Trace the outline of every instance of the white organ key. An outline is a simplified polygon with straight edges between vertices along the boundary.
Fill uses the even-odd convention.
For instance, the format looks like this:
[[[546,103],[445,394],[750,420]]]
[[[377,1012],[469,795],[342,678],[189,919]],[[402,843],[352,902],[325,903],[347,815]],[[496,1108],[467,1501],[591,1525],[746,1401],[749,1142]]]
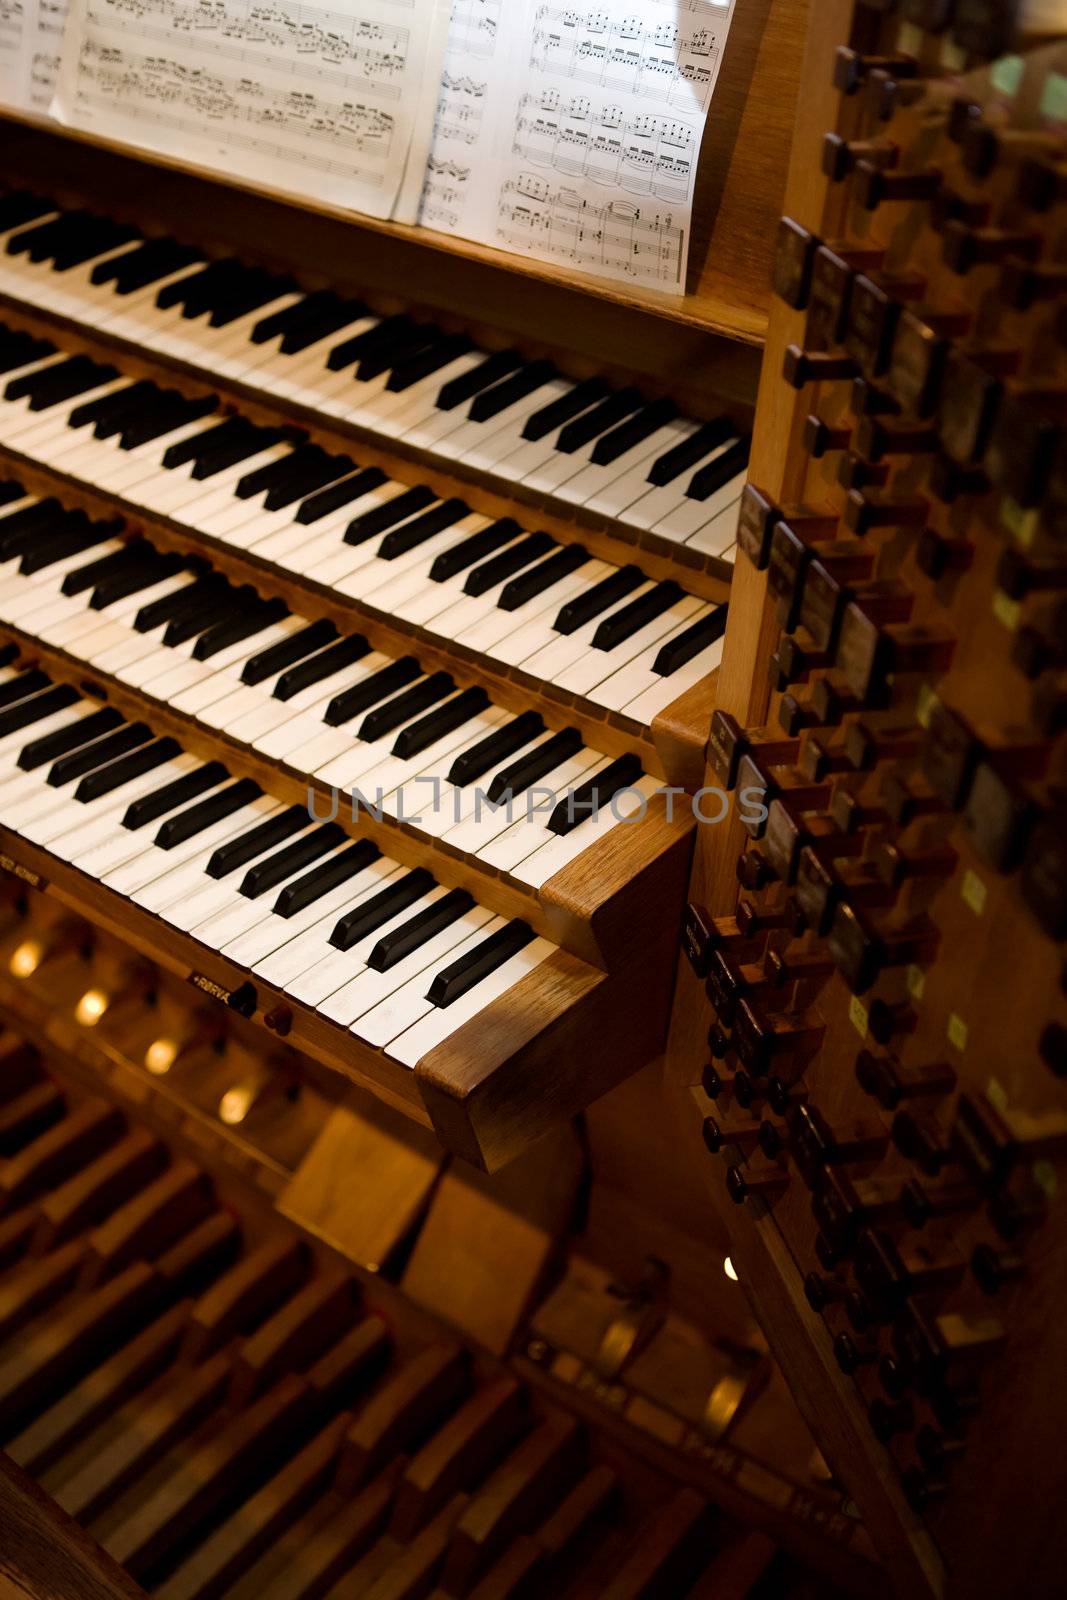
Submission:
[[[428,987],[428,976],[473,945],[476,937],[491,919],[492,913],[484,908],[475,906],[394,967],[383,973],[367,970],[321,1004],[317,1009],[331,1020],[351,1027],[352,1032],[369,1044],[382,1045],[416,1018],[410,1014],[409,1007],[415,996],[408,993],[397,1007],[391,1008],[385,1004],[411,985]]]
[[[448,1007],[436,1007],[389,1042],[389,1054],[404,1065],[414,1068],[420,1060],[462,1026],[504,995],[555,953],[555,946],[543,938],[536,938]],[[491,922],[481,931],[486,938],[498,929]],[[504,919],[500,919],[500,926],[505,926]]]

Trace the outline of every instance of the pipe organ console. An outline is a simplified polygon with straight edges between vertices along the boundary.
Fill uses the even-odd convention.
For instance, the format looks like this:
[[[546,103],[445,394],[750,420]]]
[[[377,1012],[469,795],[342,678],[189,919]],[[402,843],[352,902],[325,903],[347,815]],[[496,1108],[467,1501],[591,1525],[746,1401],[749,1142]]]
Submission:
[[[701,159],[686,294],[670,297],[241,186],[18,113],[5,114],[0,176],[0,1591],[65,1600],[419,1600],[779,1600],[831,1594],[958,1600],[1061,1593],[1067,1186],[1065,517],[1067,478],[1067,16],[1055,0],[738,0]]]

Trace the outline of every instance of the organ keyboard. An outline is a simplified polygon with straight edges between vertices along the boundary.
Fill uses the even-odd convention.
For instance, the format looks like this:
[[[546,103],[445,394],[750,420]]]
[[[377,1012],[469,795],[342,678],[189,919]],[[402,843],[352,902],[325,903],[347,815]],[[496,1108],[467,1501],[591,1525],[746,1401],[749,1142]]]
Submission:
[[[1055,6],[738,0],[704,144],[686,293],[667,298],[402,227],[288,202],[13,117],[0,170],[0,1567],[25,1593],[189,1600],[446,1600],[692,1600],[844,1593],[970,1600],[1022,1584],[1039,1600],[1059,1590],[1057,1365],[1063,1301],[1062,665],[1064,26]]]

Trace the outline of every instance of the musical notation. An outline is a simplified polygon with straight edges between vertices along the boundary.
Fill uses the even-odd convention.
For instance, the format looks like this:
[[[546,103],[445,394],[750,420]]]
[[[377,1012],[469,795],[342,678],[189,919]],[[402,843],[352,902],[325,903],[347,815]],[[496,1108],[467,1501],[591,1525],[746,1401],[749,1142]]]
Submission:
[[[666,200],[685,201],[689,196],[695,156],[694,128],[686,122],[645,114],[632,115],[621,102],[596,103],[585,96],[564,97],[552,89],[539,96],[525,95],[520,99],[515,123],[513,151],[535,165],[547,165],[564,175],[580,175],[598,185],[614,185],[629,193],[650,194]]]
[[[52,97],[61,43],[67,16],[67,0],[0,0],[0,103],[40,113],[46,113]]]
[[[319,148],[304,150],[300,160],[325,172],[342,172],[348,164],[341,154],[343,146],[379,158],[387,157],[394,130],[393,117],[376,107],[348,104],[337,108],[308,92],[272,91],[247,79],[232,79],[202,67],[190,68],[180,61],[165,57],[137,57],[113,47],[99,48],[87,41],[82,53],[79,93],[85,105],[118,105],[136,102],[138,118],[151,117],[158,125],[193,132],[217,122],[237,124],[228,134],[229,143],[278,157],[291,151],[278,134],[296,135]],[[263,130],[259,136],[247,130]]]
[[[99,27],[115,26],[147,43],[171,47],[180,41],[210,47],[211,57],[237,61],[250,68],[271,68],[305,80],[327,80],[334,89],[351,89],[395,100],[399,95],[410,45],[409,29],[361,17],[347,17],[340,12],[275,1],[238,8],[227,0],[91,0],[86,8],[89,22]]]
[[[254,0],[74,0],[53,110],[62,120],[280,189],[389,216],[398,198],[416,130],[426,124],[416,159],[420,170],[429,148],[429,112],[422,107],[427,62],[432,60],[430,83],[437,81],[444,50],[440,0]]]
[[[605,9],[584,11],[540,4],[536,11],[530,59],[531,68],[640,97],[649,97],[666,105],[707,108],[720,54],[718,30],[705,24],[692,10],[679,23],[677,10],[669,22],[641,12],[618,13]]]
[[[448,51],[484,59],[493,56],[500,28],[500,17],[503,0],[454,0],[451,16]]]
[[[453,0],[449,39],[419,216],[427,225],[543,259],[568,262],[587,271],[681,293],[698,150],[734,6],[730,0],[594,0],[591,5],[565,6],[554,0],[514,0],[502,19],[500,0]]]
[[[488,85],[485,80],[478,80],[463,74],[453,78],[446,68],[442,80],[436,115],[435,133],[443,140],[469,146],[477,144],[481,131]],[[430,177],[431,167],[429,162],[426,175]]]
[[[681,290],[697,158],[735,0],[590,0],[572,7],[555,0],[453,0],[82,0],[0,0],[0,100],[42,111],[80,128],[278,190],[426,225],[629,281]]]
[[[21,0],[0,0],[0,50],[14,49],[16,40],[20,39],[25,18],[25,7]]]
[[[585,270],[656,284],[660,288],[677,289],[682,281],[685,229],[671,212],[612,199],[597,206],[571,188],[555,188],[535,174],[524,172],[503,186],[498,207],[497,237],[508,246],[526,252],[532,247],[542,254]]]

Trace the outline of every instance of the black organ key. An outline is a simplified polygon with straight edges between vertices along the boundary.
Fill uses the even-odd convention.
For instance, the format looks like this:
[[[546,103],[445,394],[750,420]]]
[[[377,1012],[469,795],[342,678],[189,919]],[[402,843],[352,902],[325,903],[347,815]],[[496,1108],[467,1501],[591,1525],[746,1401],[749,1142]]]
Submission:
[[[310,524],[371,491],[387,481],[386,476],[380,469],[374,467],[357,470],[353,476],[331,484],[306,498],[296,513],[294,520],[303,525]]]
[[[530,363],[491,387],[483,390],[474,397],[468,412],[469,421],[480,422],[490,420],[508,407],[532,393],[555,376],[555,369],[549,361],[537,361]]]
[[[599,379],[591,378],[578,383],[569,392],[550,402],[527,418],[522,430],[521,437],[526,440],[537,441],[558,429],[605,398],[609,392],[608,385]]]
[[[228,442],[218,443],[207,453],[198,454],[190,476],[195,480],[201,481],[228,469],[243,460],[279,442],[282,438],[282,430],[261,428],[245,423],[243,429],[231,437]]]
[[[570,421],[561,430],[555,447],[563,453],[572,454],[585,446],[646,404],[644,396],[635,388],[629,387],[609,394],[601,402]]]
[[[165,737],[147,743],[105,767],[96,768],[81,779],[74,793],[74,800],[85,803],[101,798],[127,782],[152,770],[181,753],[181,747],[173,737]]]
[[[382,937],[367,957],[367,967],[377,971],[386,971],[397,964],[468,912],[475,904],[473,897],[465,890],[455,889]]]
[[[692,624],[661,647],[653,663],[652,671],[661,676],[669,676],[686,664],[724,634],[727,618],[727,606],[724,604]]]
[[[20,331],[4,329],[0,342],[0,374],[26,366],[33,362],[44,360],[57,353],[57,347],[49,340]]]
[[[53,762],[46,781],[50,787],[60,787],[89,773],[99,766],[108,765],[151,741],[154,737],[152,730],[143,722],[124,725],[90,746],[72,751]]]
[[[445,529],[461,520],[470,513],[470,507],[460,498],[450,498],[440,502],[424,513],[391,530],[383,539],[377,553],[378,559],[391,560],[400,557]]]
[[[114,393],[84,402],[71,410],[67,424],[73,429],[93,424],[95,437],[100,438],[109,437],[118,427],[109,425],[110,419],[120,417],[134,408],[142,405],[159,394],[157,386],[148,380],[139,380]]]
[[[199,434],[173,444],[165,450],[162,459],[162,467],[169,470],[193,461],[207,454],[217,446],[223,445],[234,439],[243,438],[251,425],[240,418],[230,417],[220,422],[214,427]]]
[[[357,366],[356,377],[359,382],[370,381],[407,359],[432,348],[439,336],[439,331],[432,325],[413,323],[397,332],[396,336],[380,344],[376,349],[362,357]]]
[[[196,579],[191,585],[147,603],[134,615],[133,626],[135,631],[145,633],[199,608],[206,601],[211,601],[224,587],[225,581],[212,574]]]
[[[186,308],[185,315],[199,314],[206,304],[206,299],[217,285],[220,289],[229,279],[237,263],[232,260],[209,262],[200,270],[175,283],[164,285],[155,295],[155,304],[161,310],[180,305]],[[191,306],[197,307],[197,311],[189,311]]]
[[[51,497],[10,514],[0,522],[0,560],[7,559],[8,555],[16,553],[19,542],[26,536],[35,534],[46,529],[67,515],[59,501]]]
[[[288,668],[279,678],[273,690],[273,697],[284,701],[289,699],[302,690],[326,678],[361,659],[370,649],[368,642],[363,636],[357,634],[341,639],[317,654]]]
[[[521,714],[504,727],[493,731],[475,745],[460,753],[453,762],[448,774],[448,781],[457,786],[462,787],[496,768],[498,764],[545,732],[544,721],[537,712],[529,711]]]
[[[473,348],[472,341],[464,334],[443,335],[430,345],[398,361],[394,366],[386,385],[387,391],[402,392],[465,354]]]
[[[316,448],[300,444],[290,455],[283,457],[254,469],[240,478],[234,488],[234,496],[239,499],[248,499],[270,489],[285,478],[295,461],[299,461],[303,451]]]
[[[360,739],[371,741],[383,737],[452,692],[456,686],[450,674],[442,671],[432,674],[394,698],[370,711],[361,724],[358,735]]]
[[[688,497],[700,501],[707,499],[712,493],[724,486],[748,465],[751,437],[746,435],[696,472],[686,491]]]
[[[436,402],[437,408],[443,410],[452,410],[522,365],[522,358],[517,351],[510,349],[493,353],[480,364],[466,373],[448,381],[439,391]]]
[[[125,555],[127,559],[118,561],[92,583],[89,604],[91,609],[100,610],[117,599],[125,598],[178,571],[183,559],[172,554],[165,561],[157,551],[141,545],[141,541],[132,541],[120,555]]]
[[[163,391],[159,403],[144,414],[124,419],[119,440],[119,449],[129,451],[211,414],[218,407],[218,398],[213,395],[186,398],[176,391]],[[167,465],[165,456],[163,466]]]
[[[28,771],[52,762],[73,751],[83,748],[120,725],[122,721],[120,714],[112,708],[104,708],[65,727],[31,741],[20,752],[17,764],[21,770]]]
[[[670,448],[654,462],[646,480],[656,486],[664,486],[700,461],[712,451],[727,443],[736,436],[736,430],[727,418],[719,418],[702,424],[693,435]]]
[[[49,680],[44,672],[36,668],[21,672],[16,678],[0,684],[0,711],[34,694],[48,686]]]
[[[0,737],[19,731],[77,701],[79,697],[77,691],[70,685],[60,685],[44,689],[40,694],[21,699],[0,712]]]
[[[268,818],[216,848],[209,859],[205,870],[208,876],[218,879],[248,864],[255,857],[277,845],[285,842],[308,825],[309,814],[305,806],[295,805],[274,816]]]
[[[344,831],[337,823],[326,823],[300,838],[294,839],[272,854],[249,868],[239,887],[239,893],[246,898],[257,898],[338,847],[344,842]],[[304,810],[302,819],[306,825],[308,813]]]
[[[422,669],[414,656],[404,656],[395,660],[363,680],[342,691],[329,702],[323,720],[329,726],[341,725],[405,687],[421,676]]]
[[[376,326],[358,337],[360,352],[355,373],[358,382],[368,381],[386,372],[395,362],[430,346],[438,330],[431,325],[416,323],[407,313],[399,313],[385,319]]]
[[[25,254],[32,262],[46,259],[53,241],[61,237],[61,227],[65,216],[50,216],[41,212],[42,220],[33,227],[26,227],[16,236],[8,241],[6,248],[8,254],[14,257]],[[46,213],[52,211],[55,207],[49,206],[45,208]]]
[[[363,360],[370,362],[377,353],[401,347],[405,336],[412,326],[410,318],[402,313],[383,320],[343,341],[332,349],[327,360],[327,370],[338,371]]]
[[[369,310],[361,300],[344,299],[332,304],[318,307],[315,314],[301,320],[298,326],[288,328],[280,342],[281,353],[287,355],[297,354],[326,339],[367,315]]]
[[[439,1007],[448,1007],[519,952],[535,938],[533,930],[525,921],[516,918],[437,973],[431,983],[426,998]]]
[[[97,264],[91,271],[90,280],[94,285],[101,286],[110,282],[115,284],[115,293],[124,296],[174,273],[191,264],[196,258],[196,250],[169,238],[145,240],[138,248],[121,257]]]
[[[287,668],[323,648],[337,639],[338,633],[334,624],[327,619],[320,619],[286,639],[281,640],[252,656],[244,665],[241,672],[241,683],[254,685],[278,675]]]
[[[203,661],[239,642],[254,635],[288,615],[288,609],[281,599],[260,601],[244,614],[213,625],[198,639],[193,651],[194,658]]]
[[[574,632],[630,593],[644,581],[644,575],[636,565],[630,564],[613,573],[580,595],[567,602],[561,609],[553,624],[555,631],[566,635]]]
[[[217,621],[227,616],[232,592],[227,581],[216,574],[203,582],[192,585],[180,592],[183,599],[176,604],[164,629],[161,642],[168,648],[175,648],[195,638]]]
[[[285,354],[294,354],[367,313],[367,308],[362,301],[343,299],[332,291],[317,291],[305,296],[303,300],[289,307],[269,314],[256,323],[250,335],[251,343],[262,344],[282,334],[280,349]]]
[[[609,651],[626,640],[683,598],[684,592],[674,580],[666,580],[656,585],[602,621],[593,636],[592,648]]]
[[[101,610],[118,600],[126,598],[178,572],[183,563],[183,558],[174,552],[155,560],[132,564],[128,568],[111,574],[95,586],[89,602],[90,609]]]
[[[546,824],[549,831],[558,835],[566,835],[611,802],[615,795],[631,786],[642,776],[643,771],[639,756],[629,754],[618,758],[558,802]]]
[[[346,543],[357,545],[380,533],[384,533],[396,523],[423,510],[437,499],[432,489],[416,485],[356,518],[348,525],[344,537]]]
[[[83,526],[81,522],[72,523],[71,514],[60,511],[38,519],[38,526],[10,533],[0,534],[0,561],[8,561],[14,558],[21,558],[33,551],[48,547],[54,538],[67,532],[73,526]]]
[[[122,817],[122,826],[131,831],[147,825],[208,791],[222,782],[229,776],[224,764],[216,760],[172,780],[131,802]]]
[[[454,576],[459,572],[482,561],[519,536],[522,530],[517,522],[507,517],[498,520],[482,530],[467,536],[449,549],[440,553],[431,565],[429,576],[433,582],[442,582]]]
[[[661,398],[651,403],[604,434],[598,439],[591,453],[591,462],[601,465],[608,465],[652,435],[656,430],[670,421],[677,415],[677,408],[669,399]]]
[[[24,189],[10,191],[0,198],[0,232],[5,232],[27,225],[42,216],[56,209],[54,202],[48,198]],[[11,244],[15,241],[9,241],[7,249],[11,254]]]
[[[0,507],[23,498],[26,492],[24,486],[15,479],[0,483]]]
[[[171,849],[234,813],[261,796],[263,790],[251,779],[242,779],[163,822],[155,838],[156,845],[165,850]]]
[[[34,264],[51,260],[54,271],[66,271],[137,237],[135,229],[83,211],[72,211],[23,231],[8,243],[8,251],[13,257],[25,253]]]
[[[527,570],[505,584],[497,603],[498,607],[506,611],[513,611],[527,603],[582,566],[588,559],[588,553],[582,545],[571,545],[563,548],[546,560]]]
[[[544,775],[577,753],[583,746],[582,734],[576,728],[567,728],[557,733],[520,757],[509,766],[496,773],[489,786],[486,798],[495,805],[503,804],[523,792]]]
[[[346,950],[435,888],[435,881],[430,872],[423,868],[416,868],[343,915],[331,933],[329,943],[335,948]]]
[[[368,840],[352,841],[347,847],[294,882],[282,889],[272,909],[274,913],[284,918],[293,916],[363,871],[381,856],[379,849]]]
[[[518,541],[491,558],[471,569],[463,585],[463,593],[470,596],[478,596],[506,580],[554,547],[554,543],[547,534],[538,532]]]
[[[279,276],[257,269],[246,269],[244,277],[228,289],[215,304],[210,313],[208,321],[211,327],[218,328],[238,319],[284,295],[293,292],[296,287],[295,281],[288,277]]]
[[[271,512],[278,511],[298,501],[303,501],[321,488],[347,476],[355,470],[355,461],[344,455],[332,455],[317,446],[307,445],[291,457],[282,480],[269,489],[264,499],[264,510]]]
[[[73,398],[87,390],[108,382],[118,376],[117,368],[95,362],[84,356],[75,356],[39,372],[27,374],[9,381],[4,390],[4,398],[10,402],[29,396],[31,411],[39,411]]]
[[[471,687],[400,731],[393,746],[393,754],[405,758],[410,758],[485,710],[490,704],[488,693],[480,687]]]
[[[14,512],[0,524],[0,560],[4,561],[30,553],[75,528],[83,528],[89,525],[85,514],[67,512],[53,503],[40,513],[37,506],[26,507],[22,512]]]
[[[27,551],[20,557],[19,572],[27,576],[35,574],[55,562],[90,549],[103,542],[117,532],[118,524],[93,524],[85,517],[73,519],[68,526],[39,541],[35,541],[36,548]]]

